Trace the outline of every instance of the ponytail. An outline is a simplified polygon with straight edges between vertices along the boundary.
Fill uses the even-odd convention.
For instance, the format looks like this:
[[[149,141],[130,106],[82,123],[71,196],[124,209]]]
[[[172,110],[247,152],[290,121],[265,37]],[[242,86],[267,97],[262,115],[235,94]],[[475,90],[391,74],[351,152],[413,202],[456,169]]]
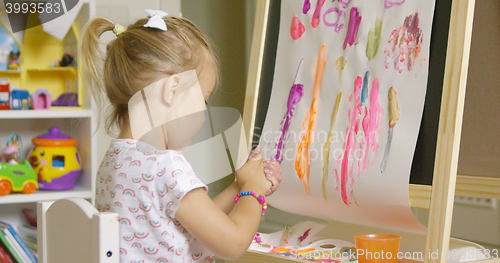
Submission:
[[[79,47],[80,61],[82,68],[84,82],[84,86],[90,88],[92,96],[96,104],[96,108],[98,111],[98,117],[102,116],[101,112],[103,108],[104,102],[103,95],[105,90],[104,86],[103,71],[103,67],[105,55],[103,53],[100,49],[99,45],[106,44],[99,40],[100,36],[107,31],[112,31],[114,27],[114,23],[106,18],[94,18],[86,24],[81,43]]]

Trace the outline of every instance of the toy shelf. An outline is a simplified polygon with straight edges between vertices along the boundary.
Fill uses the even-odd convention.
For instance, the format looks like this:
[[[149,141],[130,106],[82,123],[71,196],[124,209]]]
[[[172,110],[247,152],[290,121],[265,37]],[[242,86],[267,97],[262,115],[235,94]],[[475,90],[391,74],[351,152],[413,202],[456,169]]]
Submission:
[[[57,200],[63,198],[71,197],[75,197],[87,199],[91,199],[93,197],[94,193],[90,190],[78,186],[71,190],[61,191],[50,191],[38,190],[32,194],[28,194],[14,193],[0,198],[0,204],[16,204],[29,203],[41,201],[46,201]]]
[[[21,74],[21,72],[16,70],[0,70],[0,75],[2,74],[17,75]]]
[[[51,107],[51,110],[0,110],[0,119],[47,119],[54,118],[58,119],[65,118],[90,118],[92,115],[92,111],[87,109],[83,109],[80,107]]]
[[[27,72],[30,73],[51,73],[53,72],[62,73],[67,77],[72,78],[76,78],[78,74],[78,72],[76,68],[74,67],[56,67],[54,68],[33,68],[27,69]]]
[[[95,15],[95,0],[80,0],[84,3],[64,39],[60,40],[50,35],[43,30],[42,26],[38,26],[25,30],[23,40],[18,43],[21,52],[20,61],[20,70],[0,70],[0,78],[10,78],[10,86],[19,86],[23,90],[29,91],[30,95],[39,89],[47,89],[52,96],[52,101],[56,100],[61,94],[68,92],[75,92],[78,96],[78,107],[51,107],[47,110],[0,110],[0,150],[2,151],[7,139],[15,131],[22,139],[22,158],[26,160],[33,145],[31,139],[47,132],[50,127],[56,126],[60,128],[62,133],[69,135],[78,140],[77,148],[80,156],[82,170],[73,189],[57,191],[37,190],[32,194],[13,193],[0,197],[0,220],[10,223],[16,228],[25,223],[21,210],[24,208],[35,209],[37,201],[51,201],[69,197],[75,197],[87,199],[93,202],[94,196],[95,175],[97,170],[97,140],[94,133],[97,125],[96,116],[90,108],[90,98],[86,96],[81,75],[77,67],[50,67],[51,63],[61,58],[62,54],[69,53],[74,56],[76,66],[79,61],[77,47],[80,31],[88,20]],[[38,19],[38,15],[34,14],[28,18],[32,19]]]

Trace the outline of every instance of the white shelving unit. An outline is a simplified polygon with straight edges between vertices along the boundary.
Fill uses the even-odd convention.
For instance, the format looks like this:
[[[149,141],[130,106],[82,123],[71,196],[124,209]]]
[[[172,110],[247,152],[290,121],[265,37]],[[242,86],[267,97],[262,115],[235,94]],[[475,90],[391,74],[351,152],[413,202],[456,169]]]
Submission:
[[[6,110],[0,111],[0,119],[56,119],[79,118],[90,118],[92,114],[93,114],[91,110],[78,108],[78,109],[61,110],[57,110],[51,109],[53,110]]]
[[[90,107],[89,96],[84,96],[83,105],[79,107],[54,107],[49,110],[0,110],[0,151],[2,151],[9,136],[14,132],[20,135],[22,142],[22,157],[26,158],[32,146],[31,139],[47,132],[51,126],[58,126],[62,133],[70,135],[78,140],[77,148],[80,154],[82,169],[75,188],[70,190],[58,191],[37,190],[32,194],[12,193],[5,196],[0,196],[0,220],[10,223],[15,227],[27,223],[21,211],[24,208],[36,209],[36,202],[41,201],[47,201],[70,197],[75,197],[89,199],[93,204],[95,193],[95,177],[98,165],[97,160],[97,139],[95,134],[97,119]],[[83,26],[90,18],[95,16],[95,0],[84,0],[83,5],[75,21],[81,33]],[[51,76],[64,78],[69,73],[79,75],[75,69],[55,69],[49,72]],[[64,46],[72,52],[76,51],[75,40],[68,47]],[[9,77],[9,72],[0,73],[0,77]],[[32,74],[33,69],[28,69],[28,74]],[[89,89],[83,89],[85,93],[89,93]],[[83,96],[80,92],[78,96]],[[36,74],[45,74],[36,72]]]
[[[22,140],[22,151],[25,159],[32,146],[31,139],[41,134],[47,133],[49,128],[53,126],[57,126],[61,128],[61,132],[70,135],[78,140],[77,148],[80,154],[81,158],[82,171],[77,182],[77,186],[73,190],[56,191],[38,190],[31,194],[14,193],[4,196],[0,196],[0,220],[5,221],[16,226],[24,223],[21,210],[26,207],[27,208],[35,209],[36,202],[41,201],[55,200],[68,197],[76,197],[88,199],[93,201],[95,191],[94,185],[97,168],[96,159],[97,144],[96,139],[93,135],[95,128],[95,118],[90,109],[81,109],[79,110],[58,110],[40,111],[31,110],[9,111],[0,111],[0,144],[4,145],[11,132],[15,132],[21,136]],[[8,210],[5,206],[9,206]]]

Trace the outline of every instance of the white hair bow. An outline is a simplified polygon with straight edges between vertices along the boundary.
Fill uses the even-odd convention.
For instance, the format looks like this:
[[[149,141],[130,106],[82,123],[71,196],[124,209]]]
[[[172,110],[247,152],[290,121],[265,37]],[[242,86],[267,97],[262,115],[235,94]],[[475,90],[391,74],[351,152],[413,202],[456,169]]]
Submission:
[[[145,27],[156,28],[165,31],[167,31],[167,27],[165,21],[161,18],[168,15],[169,14],[161,10],[156,10],[146,9],[145,11],[148,16],[150,17],[148,21],[144,26]]]

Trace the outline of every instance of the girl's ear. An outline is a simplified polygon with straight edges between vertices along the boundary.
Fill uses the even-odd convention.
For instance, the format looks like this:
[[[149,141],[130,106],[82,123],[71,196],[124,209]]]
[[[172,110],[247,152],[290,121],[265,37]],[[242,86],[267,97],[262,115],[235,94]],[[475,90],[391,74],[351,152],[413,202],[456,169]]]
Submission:
[[[174,96],[177,91],[178,86],[180,82],[180,77],[178,74],[174,74],[167,78],[167,80],[164,85],[163,94],[163,98],[166,103],[168,107],[172,106]]]

